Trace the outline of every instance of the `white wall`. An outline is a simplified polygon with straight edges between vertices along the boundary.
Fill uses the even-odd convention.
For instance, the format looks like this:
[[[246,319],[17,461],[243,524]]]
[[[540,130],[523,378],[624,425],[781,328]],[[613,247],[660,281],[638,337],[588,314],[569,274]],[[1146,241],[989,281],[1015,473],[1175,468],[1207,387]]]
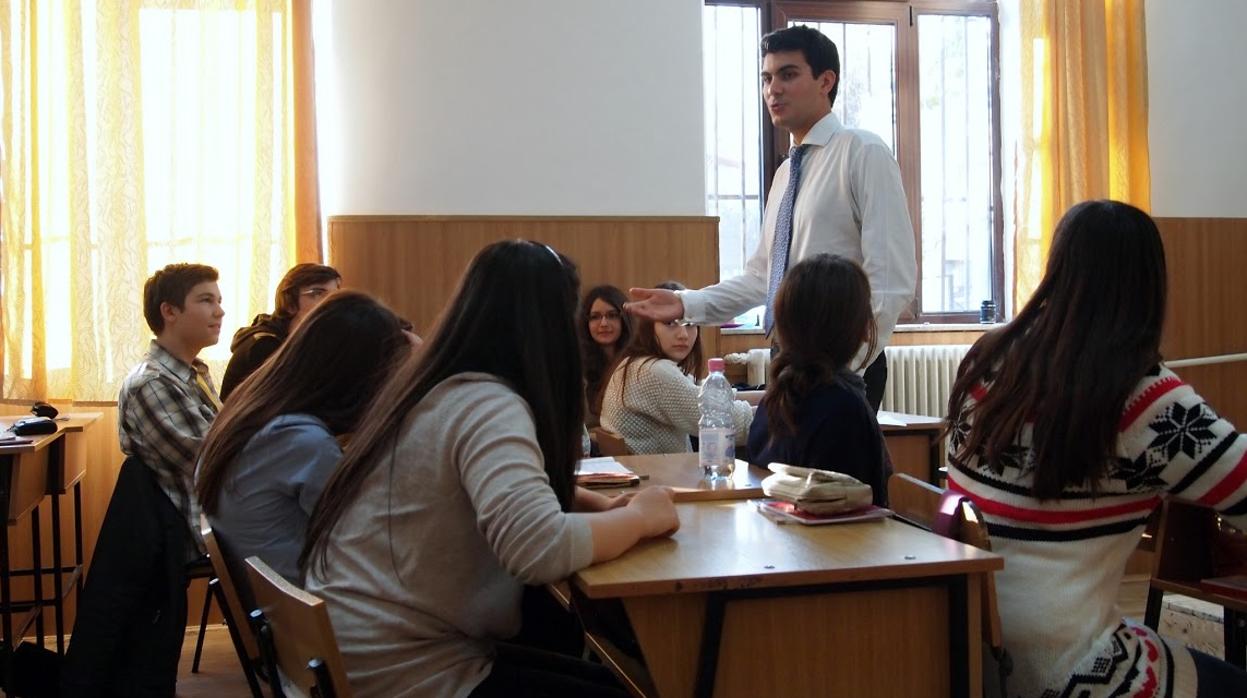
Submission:
[[[325,214],[703,215],[704,200],[700,0],[316,0],[319,144],[321,153],[322,207]]]
[[[1247,58],[1247,44],[1242,37],[1243,27],[1247,26],[1247,0],[1147,0],[1145,4],[1149,81],[1149,113],[1152,214],[1163,217],[1247,217],[1247,78],[1243,73]]]

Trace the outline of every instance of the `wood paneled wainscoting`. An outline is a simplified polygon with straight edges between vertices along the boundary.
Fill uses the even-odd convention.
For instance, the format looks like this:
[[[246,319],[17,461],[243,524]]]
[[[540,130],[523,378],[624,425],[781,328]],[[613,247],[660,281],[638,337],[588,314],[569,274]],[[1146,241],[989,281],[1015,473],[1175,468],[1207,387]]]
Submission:
[[[1165,334],[1161,348],[1166,361],[1175,362],[1174,370],[1218,411],[1240,429],[1247,428],[1247,356],[1247,322],[1244,318],[1244,305],[1247,301],[1247,219],[1189,218],[1157,218],[1165,248],[1169,287]],[[1212,359],[1213,363],[1183,366],[1184,360]]]
[[[664,280],[677,280],[695,289],[718,281],[718,221],[716,217],[418,216],[337,216],[329,218],[329,262],[343,274],[345,286],[373,293],[414,324],[418,334],[427,334],[452,294],[473,256],[486,245],[501,240],[520,238],[546,243],[577,262],[583,291],[605,282],[626,289],[632,286],[651,286]],[[708,332],[709,340],[717,340],[717,330]]]

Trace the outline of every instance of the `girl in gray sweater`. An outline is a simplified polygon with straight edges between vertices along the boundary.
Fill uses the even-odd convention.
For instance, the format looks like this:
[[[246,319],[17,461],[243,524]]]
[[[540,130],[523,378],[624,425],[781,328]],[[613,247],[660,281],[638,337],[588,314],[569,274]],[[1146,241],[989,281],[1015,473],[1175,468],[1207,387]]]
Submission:
[[[405,366],[374,402],[310,521],[305,563],[308,590],[326,600],[354,693],[361,696],[611,695],[611,678],[599,665],[508,647],[502,642],[519,631],[522,585],[557,582],[591,563],[616,557],[642,539],[672,532],[679,525],[668,491],[644,489],[629,500],[611,499],[573,486],[584,410],[575,326],[578,277],[573,263],[547,246],[522,240],[491,244],[476,256],[420,357]]]

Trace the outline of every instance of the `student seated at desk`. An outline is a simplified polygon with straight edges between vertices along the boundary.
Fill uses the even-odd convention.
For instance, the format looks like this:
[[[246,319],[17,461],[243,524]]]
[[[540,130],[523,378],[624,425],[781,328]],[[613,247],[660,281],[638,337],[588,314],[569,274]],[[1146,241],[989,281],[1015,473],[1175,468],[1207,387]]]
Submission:
[[[142,362],[123,380],[118,399],[118,425],[121,450],[125,455],[139,457],[155,474],[160,487],[187,521],[188,561],[201,556],[200,511],[193,494],[193,473],[201,444],[221,406],[207,365],[197,355],[218,341],[224,313],[216,268],[198,264],[169,264],[146,280],[143,291],[143,311],[146,322],[155,335]]]
[[[365,293],[338,292],[311,311],[269,361],[242,383],[225,405],[205,440],[196,476],[196,494],[215,531],[228,545],[232,565],[239,568],[234,580],[246,580],[239,562],[255,554],[292,582],[300,583],[298,560],[303,548],[306,523],[324,486],[342,458],[337,439],[356,430],[363,411],[397,363],[409,353],[410,345],[395,314]]]
[[[595,562],[615,558],[642,539],[671,533],[679,524],[669,492],[661,488],[643,489],[629,499],[613,499],[573,487],[583,425],[582,378],[575,326],[578,275],[572,262],[544,244],[505,240],[478,252],[422,353],[403,366],[370,407],[310,520],[304,567],[309,591],[326,599],[353,691],[359,696],[435,696],[622,695],[605,668],[572,658],[502,644],[519,630],[522,585],[556,582]]]
[[[690,436],[697,435],[700,416],[698,379],[703,375],[702,347],[698,326],[677,320],[666,322],[640,320],[634,330],[633,339],[618,362],[605,391],[602,409],[602,425],[622,436],[630,450],[636,454],[684,453],[692,450]],[[752,407],[744,400],[735,400],[733,407],[734,426],[738,437],[747,433],[752,417]],[[684,286],[676,282],[665,282],[655,287],[670,290],[683,290]]]
[[[594,427],[599,425],[604,390],[616,360],[627,345],[631,336],[631,317],[622,310],[627,298],[623,291],[611,285],[603,285],[592,288],[585,295],[578,311],[577,333],[579,338],[582,357],[587,408],[585,426]]]
[[[256,315],[251,325],[239,329],[235,334],[230,347],[232,354],[222,380],[221,399],[226,400],[239,385],[269,359],[285,341],[302,319],[331,293],[341,287],[341,277],[337,270],[329,266],[304,262],[293,267],[283,276],[277,288],[274,313]]]
[[[982,336],[963,361],[949,401],[949,489],[968,495],[985,515],[995,552],[1005,557],[1005,568],[995,576],[1005,646],[1013,657],[1010,696],[1247,696],[1247,674],[1217,659],[1170,644],[1142,624],[1122,618],[1115,602],[1128,558],[1136,548],[1150,514],[1166,494],[1191,499],[1221,511],[1234,526],[1247,525],[1247,440],[1161,362],[1160,346],[1166,306],[1166,265],[1161,237],[1153,221],[1142,211],[1117,201],[1089,201],[1070,208],[1056,228],[1045,275],[1032,298],[1009,325]]]
[[[126,456],[101,527],[91,567],[77,605],[74,630],[60,673],[60,696],[173,695],[176,687],[178,660],[186,623],[186,564],[201,557],[200,512],[192,491],[194,464],[203,439],[220,407],[207,365],[197,355],[218,341],[223,315],[217,270],[203,264],[169,264],[145,280],[142,313],[155,337],[143,359],[124,380],[118,396],[118,427],[121,450]]]
[[[871,305],[869,281],[860,266],[847,258],[821,253],[792,266],[786,273],[774,300],[774,327],[781,350],[772,362],[766,391],[749,431],[750,460],[763,468],[773,462],[836,471],[850,475],[872,486],[874,504],[886,507],[890,465],[877,419],[867,400],[865,381],[850,366],[863,343],[868,347],[865,356],[874,354],[875,328]]]

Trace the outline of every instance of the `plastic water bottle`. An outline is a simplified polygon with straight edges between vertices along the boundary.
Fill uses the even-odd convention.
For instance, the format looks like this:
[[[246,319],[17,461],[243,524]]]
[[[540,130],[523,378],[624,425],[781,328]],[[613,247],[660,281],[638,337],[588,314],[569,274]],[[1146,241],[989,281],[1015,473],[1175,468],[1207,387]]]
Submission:
[[[732,388],[724,374],[724,362],[722,358],[713,358],[708,361],[709,375],[703,383],[700,391],[699,452],[699,462],[706,477],[713,480],[728,478],[733,474],[735,460],[734,444],[735,438],[732,410],[734,397]]]

